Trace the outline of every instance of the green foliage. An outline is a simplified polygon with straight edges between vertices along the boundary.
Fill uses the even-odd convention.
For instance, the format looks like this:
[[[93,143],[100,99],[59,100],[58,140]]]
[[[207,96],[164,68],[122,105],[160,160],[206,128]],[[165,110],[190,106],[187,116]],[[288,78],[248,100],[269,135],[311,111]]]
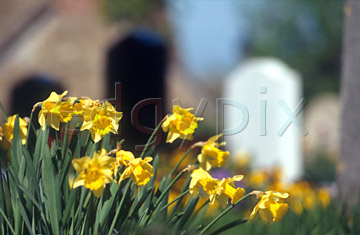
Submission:
[[[344,0],[330,1],[319,1],[305,0],[303,1],[277,1],[266,4],[255,9],[247,17],[250,19],[251,25],[250,35],[252,35],[249,52],[253,56],[273,56],[279,58],[301,73],[304,80],[304,94],[305,98],[310,98],[315,95],[322,92],[338,92],[339,86],[341,54],[342,40],[343,14]]]
[[[222,234],[232,235],[241,234],[266,234],[270,235],[275,234],[277,235],[298,234],[316,235],[321,234],[337,235],[344,234],[360,234],[359,222],[360,204],[349,211],[345,206],[341,210],[335,202],[326,208],[317,207],[312,210],[305,210],[300,216],[291,211],[288,212],[286,216],[278,222],[270,224],[266,224],[259,220],[250,221],[241,226],[228,230]],[[230,221],[237,217],[243,216],[240,211],[233,211],[224,217],[221,221],[214,229],[221,227]]]
[[[148,184],[142,187],[138,187],[129,180],[123,181],[119,184],[113,183],[107,186],[101,198],[96,198],[93,193],[84,187],[70,189],[69,173],[72,173],[71,160],[86,155],[91,156],[101,147],[111,150],[110,138],[103,138],[101,142],[95,143],[90,140],[88,131],[81,132],[75,131],[78,135],[73,135],[69,138],[69,124],[66,125],[64,136],[62,140],[57,137],[48,145],[50,131],[48,125],[45,131],[38,129],[35,134],[34,139],[23,146],[19,134],[19,120],[17,116],[14,127],[14,136],[10,153],[10,162],[2,161],[2,175],[0,185],[0,228],[1,234],[95,234],[142,233],[146,230],[154,230],[170,231],[174,234],[186,231],[190,233],[199,230],[204,226],[199,224],[207,208],[208,201],[195,211],[200,197],[193,198],[186,204],[181,202],[184,196],[188,194],[189,179],[184,186],[181,195],[169,203],[168,196],[170,191],[177,180],[189,173],[182,171],[175,175],[177,165],[170,175],[164,176],[159,184],[155,181],[159,162],[159,155],[155,156],[153,163],[155,175]],[[168,206],[176,202],[176,209],[169,211]],[[35,130],[29,127],[28,136]],[[190,223],[195,217],[199,220],[195,223]],[[155,131],[161,127],[161,122]],[[149,140],[150,144],[154,135]],[[181,161],[185,158],[189,150]]]

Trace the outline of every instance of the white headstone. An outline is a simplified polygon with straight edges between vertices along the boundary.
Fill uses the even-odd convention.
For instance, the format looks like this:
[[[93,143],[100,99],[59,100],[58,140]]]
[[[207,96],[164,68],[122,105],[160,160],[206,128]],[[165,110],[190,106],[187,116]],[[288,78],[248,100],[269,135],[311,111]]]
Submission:
[[[224,84],[224,88],[223,99],[218,99],[218,108],[217,113],[223,111],[223,122],[218,131],[224,132],[224,138],[230,151],[233,153],[243,150],[247,151],[252,157],[253,167],[257,169],[279,166],[283,169],[284,180],[291,182],[301,177],[302,169],[301,137],[307,133],[301,121],[301,117],[302,109],[305,103],[301,96],[301,79],[298,73],[279,60],[271,58],[257,58],[245,61],[229,75]],[[236,134],[231,134],[231,132],[239,132]]]

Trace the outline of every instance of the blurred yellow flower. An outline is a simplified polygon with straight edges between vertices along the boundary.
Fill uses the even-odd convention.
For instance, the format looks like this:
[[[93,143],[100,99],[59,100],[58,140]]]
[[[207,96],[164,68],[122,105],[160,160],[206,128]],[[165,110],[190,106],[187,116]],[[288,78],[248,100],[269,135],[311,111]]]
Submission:
[[[268,175],[263,171],[261,170],[254,170],[256,171],[252,171],[249,175],[249,185],[253,188],[260,188],[264,186],[268,181],[269,179]]]
[[[2,135],[3,137],[2,129],[0,126],[0,141],[2,141]]]
[[[168,132],[167,140],[166,141],[167,143],[171,143],[177,139],[178,138],[190,140],[194,139],[193,138],[193,134],[198,126],[198,121],[200,121],[204,119],[200,117],[196,117],[191,113],[190,112],[193,108],[184,109],[177,105],[173,105],[173,114],[166,118],[166,119],[162,125],[162,128],[164,132]]]
[[[147,184],[152,176],[154,175],[153,168],[153,167],[148,163],[152,161],[152,157],[147,157],[144,159],[139,158],[135,158],[133,154],[129,151],[128,151],[121,150],[116,153],[116,163],[114,164],[120,165],[124,165],[126,168],[122,174],[119,180],[119,183],[124,180],[130,177],[134,184],[138,185],[139,186],[143,186]],[[117,170],[115,165],[115,173]]]
[[[119,122],[122,117],[122,112],[117,112],[113,106],[109,102],[105,102],[100,105],[102,106],[83,107],[84,111],[84,121],[81,128],[81,131],[85,130],[89,130],[92,138],[95,143],[99,141],[107,134],[111,132],[116,134],[119,126]]]
[[[208,139],[208,140],[202,147],[201,154],[198,155],[198,159],[200,163],[200,167],[204,168],[205,170],[209,170],[213,167],[219,167],[223,166],[229,155],[229,152],[218,149],[219,146],[225,145],[225,142],[220,143],[216,143],[216,142],[222,135],[223,134],[219,134]]]
[[[260,197],[260,201],[258,203],[254,208],[250,216],[250,219],[253,219],[257,213],[260,215],[261,219],[262,219],[267,222],[278,221],[286,214],[288,209],[288,205],[285,203],[283,203],[283,199],[284,199],[288,198],[289,194],[287,193],[281,193],[270,191],[266,191],[265,193],[261,192],[257,196]]]
[[[220,181],[219,179],[212,178],[208,172],[201,168],[200,168],[193,171],[191,175],[191,180],[189,188],[191,195],[196,196],[199,192],[200,188],[204,188],[203,189],[205,193],[209,194],[210,205],[213,205],[216,199],[219,203],[221,207],[225,207],[228,202],[228,198],[230,198],[232,204],[239,200],[244,196],[245,192],[243,188],[235,188],[234,181],[238,181],[242,180],[243,176],[241,175],[237,175],[232,178],[224,178]]]
[[[9,147],[11,146],[11,142],[13,139],[13,134],[16,116],[17,115],[13,115],[8,117],[7,122],[2,125],[2,134],[4,138],[4,141],[8,142],[5,144],[8,148]],[[22,141],[22,145],[26,143],[27,129],[27,125],[28,125],[23,119],[19,117],[19,133]]]
[[[93,159],[87,156],[77,159],[72,159],[72,164],[76,172],[80,173],[76,178],[71,188],[76,188],[80,186],[84,186],[93,192],[95,196],[99,198],[102,194],[105,187],[107,183],[113,182],[113,178],[111,168],[116,159],[106,155],[106,151],[107,150],[103,149],[93,154]]]
[[[242,169],[247,168],[250,166],[250,161],[251,157],[249,153],[247,151],[243,150],[240,150],[236,152],[234,156],[236,166],[234,167]]]
[[[42,102],[41,109],[39,113],[38,120],[42,130],[45,130],[46,126],[46,124],[57,130],[59,130],[60,121],[64,121],[68,119],[69,114],[66,109],[67,105],[63,106],[64,107],[61,106],[62,102],[62,98],[67,94],[67,91],[66,91],[59,95],[54,92],[52,92],[48,98],[44,101]]]
[[[331,201],[331,194],[329,189],[327,188],[320,188],[318,192],[318,198],[322,207],[324,208],[328,207]]]

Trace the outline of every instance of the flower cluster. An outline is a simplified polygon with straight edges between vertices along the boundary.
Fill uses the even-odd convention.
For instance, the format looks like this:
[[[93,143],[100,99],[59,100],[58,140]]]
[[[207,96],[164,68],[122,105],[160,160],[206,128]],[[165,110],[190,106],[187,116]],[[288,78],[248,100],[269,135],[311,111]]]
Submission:
[[[119,126],[119,122],[122,117],[122,113],[116,111],[114,107],[108,102],[101,103],[97,100],[92,100],[89,98],[81,98],[71,97],[65,98],[67,90],[60,95],[53,92],[50,95],[46,100],[35,105],[35,108],[41,104],[41,111],[40,109],[38,120],[43,131],[46,127],[46,124],[56,130],[59,130],[60,123],[66,123],[72,120],[72,116],[78,116],[83,122],[80,130],[89,130],[92,138],[94,142],[98,142],[107,134],[111,132],[116,134]]]
[[[152,176],[154,175],[153,168],[149,163],[153,159],[150,157],[146,157],[145,159],[137,158],[129,151],[120,150],[116,151],[116,158],[110,157],[110,153],[107,153],[105,149],[103,149],[94,154],[92,158],[88,156],[73,160],[72,164],[74,168],[79,174],[75,180],[72,185],[72,189],[80,186],[84,186],[93,192],[96,197],[100,197],[107,184],[112,182],[116,182],[115,178],[116,178],[120,167],[124,166],[125,170],[121,174],[118,183],[130,177],[133,183],[139,186],[143,186],[147,184]]]
[[[130,177],[132,183],[138,186],[145,186],[154,175],[153,167],[150,163],[153,157],[136,158],[133,153],[129,151],[122,150],[119,143],[118,147],[108,153],[103,149],[98,152],[91,158],[87,156],[72,161],[73,167],[79,174],[72,185],[75,188],[80,186],[84,186],[92,191],[96,197],[100,197],[108,183],[115,182],[119,183]],[[210,138],[205,142],[199,142],[194,144],[191,148],[201,147],[201,152],[197,158],[200,166],[196,169],[191,165],[181,172],[191,171],[191,180],[189,186],[189,192],[194,198],[198,195],[201,189],[209,196],[209,204],[213,206],[216,200],[221,207],[226,207],[229,201],[234,205],[246,197],[244,188],[234,186],[235,182],[243,180],[243,175],[236,175],[232,177],[219,179],[212,177],[208,171],[213,167],[219,167],[223,166],[229,156],[229,152],[217,148],[225,145],[225,142],[217,143],[218,139],[223,135],[219,134]],[[43,111],[41,115],[48,113],[57,113],[59,122],[70,121],[69,116],[62,114],[63,110],[67,110],[71,113],[81,116],[83,123],[81,130],[87,129],[91,132],[93,140],[97,142],[108,133],[116,131],[120,118],[116,118],[117,112],[108,102],[101,104],[87,99],[77,102],[75,98],[71,98],[66,101],[62,102],[63,97],[66,93],[59,95],[53,93],[48,100],[44,101],[44,110],[48,109],[51,111]],[[170,143],[178,138],[191,140],[201,118],[197,118],[189,112],[192,109],[184,109],[179,106],[175,105],[173,109],[173,114],[169,116],[163,121],[162,126],[164,132],[168,132],[167,142]],[[277,221],[283,217],[287,211],[288,205],[282,201],[289,196],[287,193],[279,193],[271,191],[262,192],[257,191],[247,195],[252,195],[256,194],[260,200],[251,214],[250,219],[254,218],[256,213],[259,213],[261,218],[267,221]],[[57,122],[49,124],[55,126]],[[117,157],[110,157],[113,153]],[[47,115],[44,120],[48,120]],[[50,106],[50,101],[53,102]]]

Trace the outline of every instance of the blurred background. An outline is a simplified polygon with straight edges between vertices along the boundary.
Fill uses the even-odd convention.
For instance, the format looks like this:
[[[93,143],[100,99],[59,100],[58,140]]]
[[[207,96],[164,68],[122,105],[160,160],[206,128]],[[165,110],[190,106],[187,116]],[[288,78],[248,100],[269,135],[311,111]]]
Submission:
[[[138,101],[147,98],[164,98],[164,113],[170,112],[174,98],[185,107],[198,107],[202,98],[207,99],[206,109],[202,110],[205,121],[201,124],[199,137],[213,135],[216,131],[216,97],[237,98],[230,95],[249,89],[236,83],[237,75],[240,81],[244,76],[241,70],[266,70],[264,63],[283,72],[284,81],[278,80],[279,84],[285,84],[287,77],[296,77],[296,82],[277,90],[290,101],[289,108],[293,109],[302,96],[308,104],[301,113],[308,135],[300,137],[290,133],[298,144],[294,147],[298,153],[305,156],[320,152],[335,157],[339,149],[339,85],[344,1],[277,1],[269,3],[265,1],[185,1],[163,0],[146,1],[138,0],[80,0],[75,2],[68,0],[29,0],[24,3],[19,0],[0,0],[0,100],[9,114],[18,113],[22,116],[28,116],[33,103],[44,100],[51,91],[69,90],[70,96],[89,96],[94,99],[104,100],[115,98],[115,82],[122,82],[122,109],[126,115]],[[130,117],[125,115],[123,122],[124,133],[129,133]],[[154,127],[154,119],[144,118],[139,122],[147,126]],[[229,139],[230,149],[237,151],[237,142]],[[153,116],[154,108],[147,107],[142,111]],[[260,100],[257,90],[248,99]],[[256,62],[256,58],[266,58],[263,62]],[[141,136],[141,142],[145,142],[147,135]],[[245,65],[254,59],[256,63]],[[272,85],[279,87],[276,80]],[[281,115],[282,122],[287,119]],[[283,90],[290,91],[284,95]],[[253,115],[250,109],[250,120]]]
[[[271,102],[280,97],[271,94],[280,94],[292,111],[303,97],[307,104],[301,115],[307,134],[301,133],[292,124],[283,139],[290,140],[285,143],[277,140],[271,126],[286,121],[286,112],[275,118],[269,117],[268,136],[259,143],[257,128],[250,123],[248,129],[255,131],[257,137],[249,138],[251,134],[243,133],[243,137],[228,139],[230,150],[237,156],[232,158],[239,162],[252,155],[255,167],[274,167],[278,165],[284,168],[285,176],[291,181],[302,179],[321,184],[331,185],[335,179],[335,162],[339,149],[339,86],[344,4],[343,0],[335,1],[225,1],[126,0],[29,0],[25,2],[18,0],[0,0],[0,99],[8,114],[18,113],[22,116],[28,116],[33,104],[48,97],[50,92],[68,90],[71,96],[88,96],[94,99],[103,100],[117,98],[115,82],[121,82],[121,109],[125,115],[122,121],[123,133],[134,133],[129,114],[134,106],[140,101],[147,98],[163,98],[162,114],[169,113],[174,102],[186,107],[199,107],[200,99],[206,99],[206,107],[196,114],[205,117],[194,140],[203,140],[217,132],[215,123],[219,124],[216,99],[220,97],[239,99],[238,94],[246,94],[244,104],[255,99],[257,110],[261,98],[257,89],[263,85],[267,87],[268,109],[273,110]],[[154,128],[154,107],[147,107],[142,110],[139,122],[145,126]],[[128,143],[145,144],[148,134],[128,134]],[[277,152],[266,161],[260,148],[270,155],[268,149],[285,149],[289,151]],[[249,107],[250,119],[258,114]],[[227,115],[240,119],[230,110]],[[255,162],[269,162],[263,166]],[[251,77],[260,77],[256,82]],[[254,90],[247,93],[251,86]]]
[[[293,212],[298,215],[317,206],[323,208],[329,205],[330,197],[337,194],[335,183],[336,161],[339,154],[339,132],[340,112],[339,89],[344,10],[344,0],[320,1],[273,1],[197,0],[178,1],[174,0],[26,0],[0,0],[0,100],[8,114],[18,113],[22,116],[28,116],[34,103],[46,99],[51,91],[69,90],[71,96],[88,96],[94,99],[115,101],[125,114],[121,122],[123,135],[127,140],[129,150],[136,144],[145,144],[150,132],[141,133],[131,125],[130,114],[133,108],[139,101],[149,98],[161,98],[163,102],[156,103],[163,116],[171,111],[172,104],[180,104],[184,107],[194,107],[197,116],[205,117],[196,133],[194,141],[205,140],[219,131],[219,124],[223,123],[223,129],[234,127],[245,115],[228,107],[219,119],[218,97],[238,100],[248,106],[249,122],[244,132],[226,138],[231,155],[230,171],[217,174],[240,173],[248,174],[247,187],[291,191]],[[290,110],[295,110],[302,98],[307,105],[297,117],[302,121],[303,130],[292,123],[280,137],[277,132],[288,116],[276,102],[283,99]],[[155,117],[154,105],[140,110],[139,121],[143,126],[154,128],[159,119]],[[267,124],[264,132],[259,130],[262,108],[266,109]],[[177,149],[167,153],[169,159],[177,159],[182,153]],[[308,219],[310,231],[321,217],[314,219],[311,215]],[[284,186],[280,177],[294,184]],[[121,82],[121,87],[117,89],[116,82]],[[120,91],[121,103],[117,100]]]

